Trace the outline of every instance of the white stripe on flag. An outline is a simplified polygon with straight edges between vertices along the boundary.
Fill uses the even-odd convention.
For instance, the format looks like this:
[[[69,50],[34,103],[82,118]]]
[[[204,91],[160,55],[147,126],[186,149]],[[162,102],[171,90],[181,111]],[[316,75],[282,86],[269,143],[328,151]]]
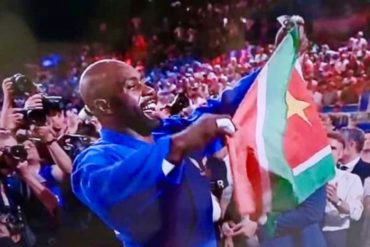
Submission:
[[[297,59],[295,63],[295,66],[294,66],[301,78],[305,84],[307,84],[305,80],[304,79],[302,71],[301,62],[300,64],[300,59]]]
[[[266,98],[268,66],[265,66],[260,73],[256,81],[257,83],[257,108],[256,131],[256,136],[257,154],[261,172],[262,198],[263,207],[262,209],[263,213],[271,211],[271,207],[272,197],[270,180],[268,172],[269,168],[268,160],[266,155],[265,144],[263,136],[263,132],[265,116],[266,112]]]
[[[331,149],[330,145],[328,145],[316,153],[308,159],[300,164],[296,167],[293,169],[293,173],[295,177],[296,176],[315,165],[317,163],[325,157],[330,154],[331,154]]]

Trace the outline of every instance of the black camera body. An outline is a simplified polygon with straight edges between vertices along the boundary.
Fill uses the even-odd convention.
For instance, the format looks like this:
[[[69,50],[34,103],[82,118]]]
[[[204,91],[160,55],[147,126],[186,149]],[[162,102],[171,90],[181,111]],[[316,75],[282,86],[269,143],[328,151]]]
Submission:
[[[9,212],[4,214],[0,214],[0,223],[6,226],[11,235],[20,234],[24,231],[25,227],[25,223],[23,219],[23,216],[22,211],[20,206],[18,206],[15,212]]]
[[[43,109],[25,109],[20,113],[23,113],[25,121],[27,125],[33,124],[37,126],[42,126],[46,124],[47,115],[49,115],[54,111],[60,111],[63,107],[62,97],[58,96],[51,96],[43,95],[42,101]],[[14,74],[11,79],[13,83],[13,92],[14,96],[19,97],[28,97],[33,94],[40,92],[39,87],[26,76],[22,74]]]
[[[28,153],[27,152],[23,145],[14,145],[16,146],[5,147],[0,151],[2,151],[2,155],[0,157],[0,169],[15,170],[15,168],[18,164],[19,162],[23,162],[27,160]]]
[[[189,107],[190,103],[189,99],[186,97],[185,93],[179,93],[171,104],[170,107],[170,113],[171,115],[175,115],[179,114],[182,110],[188,107]]]
[[[43,109],[25,109],[27,110],[25,118],[26,119],[28,124],[33,124],[37,126],[44,126],[47,120],[47,116],[52,114],[54,110],[55,111],[59,111],[64,108],[63,107],[62,97],[58,96],[43,96],[42,101]]]
[[[22,162],[26,161],[28,155],[26,150],[23,145],[16,145],[14,146],[6,147],[2,150],[4,155],[12,159],[17,161]]]
[[[19,96],[17,97],[25,96],[27,97],[28,96],[34,92],[37,91],[37,86],[26,76],[22,74],[19,73],[14,75],[11,78],[12,84],[12,88],[14,96]]]
[[[80,135],[75,134],[77,135],[65,135],[60,138],[59,137],[58,143],[69,156],[74,158],[75,157],[81,152],[88,147],[94,142],[92,138],[88,136]]]

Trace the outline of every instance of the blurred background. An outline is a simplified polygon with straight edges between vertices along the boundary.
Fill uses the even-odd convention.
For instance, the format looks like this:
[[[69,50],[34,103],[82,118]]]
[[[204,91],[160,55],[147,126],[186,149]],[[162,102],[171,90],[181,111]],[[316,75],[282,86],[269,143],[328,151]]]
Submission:
[[[370,0],[94,0],[0,0],[0,76],[4,80],[0,99],[2,105],[0,123],[0,188],[7,188],[4,194],[10,198],[11,206],[0,200],[0,241],[12,237],[13,246],[113,247],[120,246],[113,231],[105,227],[88,209],[78,202],[71,191],[69,178],[72,170],[72,160],[83,150],[99,138],[100,125],[96,118],[86,111],[78,90],[79,77],[88,65],[103,58],[112,58],[122,60],[136,68],[141,74],[143,82],[155,89],[158,99],[153,110],[160,119],[176,115],[187,117],[210,99],[219,97],[226,88],[234,86],[244,76],[264,66],[275,49],[275,35],[280,26],[276,18],[282,15],[302,15],[310,44],[300,58],[304,77],[327,130],[331,132],[346,127],[356,127],[363,142],[366,134],[366,142],[362,151],[362,159],[370,165]],[[32,190],[36,183],[50,193],[53,204]],[[227,184],[226,167],[217,178],[210,178],[211,184],[215,185],[220,178]],[[20,169],[13,164],[26,160],[29,164],[31,171]],[[202,164],[209,170],[220,163],[218,159]],[[53,146],[58,151],[58,155],[50,155],[56,150],[50,150],[50,136],[59,143]],[[31,183],[23,175],[29,171],[38,178]],[[213,185],[214,195],[221,195],[224,189]],[[9,236],[1,237],[5,225],[9,231]],[[3,217],[14,219],[15,224],[8,224]],[[369,227],[363,230],[365,238],[370,235]],[[43,134],[35,131],[35,127],[44,129]],[[13,76],[9,81],[4,79],[18,73],[25,74]],[[60,176],[56,176],[51,170],[57,170]]]
[[[58,0],[54,1],[40,0],[0,0],[0,70],[4,75],[20,70],[23,65],[33,65],[43,63],[40,59],[53,53],[60,58],[53,62],[62,63],[85,45],[99,45],[103,49],[125,59],[135,59],[139,56],[144,57],[141,61],[151,66],[171,55],[185,51],[195,57],[212,58],[228,50],[242,48],[245,40],[252,42],[267,43],[272,41],[277,28],[276,17],[283,14],[300,14],[305,18],[309,35],[314,40],[336,46],[343,44],[347,38],[360,29],[368,34],[370,13],[368,0],[345,0],[341,1],[329,0],[216,0],[209,1],[193,0],[89,0]],[[181,46],[172,47],[175,43],[185,43]]]

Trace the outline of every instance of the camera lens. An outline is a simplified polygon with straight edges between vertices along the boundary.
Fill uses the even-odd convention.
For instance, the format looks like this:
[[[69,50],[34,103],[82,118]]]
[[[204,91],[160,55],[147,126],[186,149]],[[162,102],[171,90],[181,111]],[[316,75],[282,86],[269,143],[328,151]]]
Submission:
[[[28,155],[26,150],[25,150],[24,146],[20,145],[16,145],[11,147],[10,148],[10,153],[11,155],[15,160],[24,161],[27,159],[27,155]]]
[[[47,118],[45,111],[41,109],[35,109],[28,111],[27,116],[27,117],[29,124],[33,124],[37,126],[43,126],[46,124]]]
[[[12,79],[13,83],[13,87],[14,95],[17,96],[24,96],[31,93],[35,88],[34,84],[33,83],[29,78],[22,74],[15,74]]]

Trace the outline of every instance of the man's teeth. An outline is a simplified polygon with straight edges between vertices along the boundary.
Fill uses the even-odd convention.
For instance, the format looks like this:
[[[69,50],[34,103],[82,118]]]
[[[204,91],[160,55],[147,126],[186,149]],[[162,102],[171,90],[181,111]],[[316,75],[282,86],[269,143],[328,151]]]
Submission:
[[[154,111],[156,108],[156,104],[153,102],[149,102],[149,104],[143,107],[143,110],[146,111]]]

